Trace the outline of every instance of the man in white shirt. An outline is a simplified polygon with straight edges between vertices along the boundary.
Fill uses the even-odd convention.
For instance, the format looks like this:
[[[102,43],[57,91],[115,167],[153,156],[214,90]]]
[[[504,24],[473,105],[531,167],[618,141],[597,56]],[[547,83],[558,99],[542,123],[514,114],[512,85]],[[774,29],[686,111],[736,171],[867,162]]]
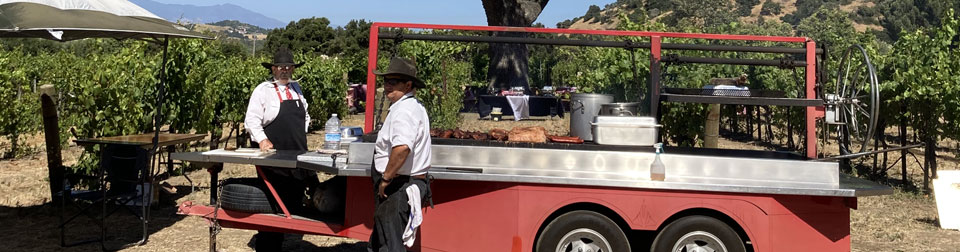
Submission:
[[[294,63],[292,54],[286,48],[282,48],[274,55],[274,63],[262,63],[264,67],[272,70],[273,78],[258,85],[251,94],[244,125],[254,142],[258,143],[260,150],[265,151],[272,149],[283,150],[307,151],[306,133],[310,122],[310,117],[307,112],[307,103],[297,82],[290,79],[295,69],[304,63]],[[301,213],[306,210],[303,204],[303,197],[308,188],[315,188],[319,185],[319,181],[314,171],[284,168],[258,166],[258,176],[264,175],[274,188],[284,206],[293,214]],[[283,233],[267,232],[260,231],[257,235],[255,247],[256,251],[280,251],[283,240]],[[273,202],[270,191],[266,193]]]
[[[417,223],[411,227],[407,225],[410,219],[414,219],[411,215],[411,206],[419,208],[420,202],[407,203],[413,197],[428,201],[430,197],[429,180],[427,176],[431,161],[431,141],[429,132],[430,124],[426,110],[415,97],[416,88],[425,88],[425,84],[417,77],[415,64],[411,60],[393,57],[387,71],[374,73],[384,78],[384,94],[392,103],[385,121],[377,136],[373,166],[371,170],[376,201],[373,231],[370,238],[368,250],[381,252],[406,251],[404,247],[404,233],[407,228],[416,228]],[[410,191],[408,187],[417,187]],[[412,232],[406,232],[410,235],[416,235]],[[414,192],[412,197],[407,192]],[[408,244],[412,246],[412,239]]]

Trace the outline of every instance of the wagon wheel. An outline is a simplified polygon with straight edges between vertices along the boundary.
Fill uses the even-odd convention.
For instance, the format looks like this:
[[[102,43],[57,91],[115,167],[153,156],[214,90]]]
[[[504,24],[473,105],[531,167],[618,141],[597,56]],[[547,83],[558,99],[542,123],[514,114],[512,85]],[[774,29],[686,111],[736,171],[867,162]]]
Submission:
[[[834,98],[831,102],[835,104],[840,124],[837,136],[841,154],[848,154],[866,152],[875,133],[879,110],[879,89],[876,71],[869,58],[865,49],[859,45],[854,45],[847,49],[840,64],[836,80]]]

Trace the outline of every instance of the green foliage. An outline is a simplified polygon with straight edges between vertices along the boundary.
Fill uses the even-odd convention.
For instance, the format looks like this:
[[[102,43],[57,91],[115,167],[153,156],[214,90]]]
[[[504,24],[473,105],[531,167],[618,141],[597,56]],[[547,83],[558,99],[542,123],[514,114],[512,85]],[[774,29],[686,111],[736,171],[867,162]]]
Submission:
[[[270,31],[265,42],[265,50],[260,50],[270,55],[281,47],[287,47],[293,51],[310,52],[323,52],[326,43],[329,43],[335,36],[335,30],[329,26],[330,22],[327,18],[323,17],[319,18],[313,17],[299,20],[295,22],[290,22],[286,27],[275,29]]]
[[[568,19],[557,23],[556,26],[558,28],[568,28],[579,19]]]
[[[778,15],[780,14],[782,10],[782,6],[778,3],[771,1],[765,1],[762,6],[760,14],[763,15]]]
[[[369,31],[371,23],[362,20],[351,20],[348,24],[343,27],[338,27],[336,30],[337,35],[325,50],[328,55],[337,55],[344,61],[343,63],[348,68],[349,80],[350,83],[362,83],[366,82],[366,78],[367,56],[369,44]]]
[[[702,28],[716,25],[729,23],[735,20],[736,16],[733,11],[731,2],[727,0],[705,0],[699,1],[673,0],[673,11],[675,12],[663,21],[669,25],[675,25],[699,27]]]
[[[431,128],[443,128],[448,129],[456,127],[461,120],[459,112],[462,107],[463,91],[467,85],[474,84],[471,80],[473,65],[467,62],[471,54],[475,52],[470,44],[463,43],[443,42],[407,41],[399,45],[399,56],[414,59],[417,65],[419,78],[425,82],[428,88],[418,91],[418,98],[428,111],[428,115],[431,121]],[[389,58],[384,57],[378,61],[382,63],[389,62]]]
[[[310,130],[318,129],[322,129],[323,125],[333,112],[342,115],[346,114],[346,98],[347,84],[344,77],[347,73],[347,68],[344,61],[336,58],[323,57],[303,53],[295,55],[299,61],[306,63],[295,71],[294,78],[299,80],[306,98],[309,105],[307,111],[312,119]]]
[[[792,24],[797,24],[801,21],[812,15],[822,8],[838,10],[840,5],[844,4],[848,4],[850,0],[797,0],[795,4],[797,9],[792,13],[788,14],[781,18],[782,21]]]
[[[885,38],[889,41],[896,41],[902,33],[910,33],[924,27],[936,27],[941,25],[940,20],[947,17],[947,10],[951,9],[960,9],[960,1],[955,0],[922,1],[904,0],[877,0],[873,7],[862,7],[857,13],[867,19],[875,20],[885,29],[883,38]]]
[[[747,16],[751,15],[751,14],[753,7],[760,3],[760,0],[736,0],[736,13],[740,16]],[[771,1],[766,1],[769,2],[773,2]]]
[[[0,52],[0,89],[0,99],[7,101],[6,105],[0,107],[0,136],[4,137],[11,143],[8,149],[0,145],[0,150],[7,149],[5,153],[0,153],[0,158],[20,156],[30,151],[30,146],[21,142],[20,135],[33,133],[40,128],[39,103],[38,96],[32,92],[27,70],[31,65],[31,61],[26,61],[22,51],[17,50],[10,52]]]
[[[193,40],[175,40],[170,43],[169,58],[166,64],[166,92],[163,111],[164,109],[166,117],[163,122],[169,125],[176,132],[189,132],[189,129],[208,129],[209,120],[212,116],[208,113],[196,113],[203,110],[204,104],[203,96],[208,85],[204,85],[204,80],[211,78],[209,71],[204,71],[204,67],[215,48],[211,46],[209,41]]]
[[[910,112],[904,116],[911,119],[910,124],[920,132],[924,139],[932,138],[936,140],[941,134],[957,139],[960,135],[960,110],[957,105],[960,101],[960,56],[957,52],[960,42],[956,39],[960,23],[951,9],[941,22],[942,26],[903,34],[894,46],[895,54],[891,55],[889,69],[892,73],[892,79],[884,85],[894,85],[899,91],[893,101],[906,102]]]
[[[60,91],[62,100],[60,105],[62,121],[61,125],[71,125],[77,128],[78,137],[93,137],[130,134],[146,130],[151,126],[151,115],[146,112],[153,109],[153,101],[156,95],[154,87],[157,82],[155,75],[158,69],[159,57],[144,57],[143,53],[146,47],[144,43],[127,41],[127,46],[115,54],[94,54],[92,58],[87,58],[88,64],[71,64],[84,60],[76,56],[61,53],[46,60],[55,60],[61,73],[52,73],[42,81],[54,83]],[[95,45],[104,45],[103,41]]]
[[[260,83],[267,79],[267,71],[259,63],[267,60],[258,58],[223,57],[210,61],[203,65],[202,74],[196,75],[198,81],[202,81],[206,87],[203,99],[203,108],[201,113],[205,115],[203,120],[196,125],[199,130],[204,131],[208,130],[217,135],[222,134],[221,123],[228,123],[234,128],[243,122],[249,99],[254,88]],[[201,124],[206,122],[208,126]]]
[[[823,7],[801,21],[797,27],[799,35],[808,37],[814,40],[817,44],[825,45],[830,49],[837,49],[831,51],[830,59],[839,59],[843,50],[852,45],[857,44],[871,46],[876,40],[872,35],[856,31],[849,14],[840,10]],[[836,69],[834,66],[830,66],[825,69]],[[837,62],[831,62],[836,64]]]
[[[600,21],[600,19],[601,9],[596,5],[591,5],[583,17],[583,19],[587,21],[588,22],[596,22]]]

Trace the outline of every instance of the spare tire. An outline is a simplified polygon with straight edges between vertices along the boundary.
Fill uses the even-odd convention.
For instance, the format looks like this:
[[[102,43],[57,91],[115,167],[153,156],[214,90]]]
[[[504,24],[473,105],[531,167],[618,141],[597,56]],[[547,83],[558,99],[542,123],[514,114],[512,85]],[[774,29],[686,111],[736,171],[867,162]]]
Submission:
[[[220,197],[220,207],[224,209],[250,213],[276,213],[270,199],[267,195],[264,183],[258,178],[232,178],[224,181]]]

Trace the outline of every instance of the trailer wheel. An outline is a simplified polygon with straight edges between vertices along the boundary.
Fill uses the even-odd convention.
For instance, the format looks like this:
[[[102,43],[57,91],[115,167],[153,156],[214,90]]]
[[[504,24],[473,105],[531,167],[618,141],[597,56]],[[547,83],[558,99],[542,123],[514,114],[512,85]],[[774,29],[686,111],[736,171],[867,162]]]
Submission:
[[[579,210],[566,213],[558,217],[549,223],[537,240],[536,247],[536,252],[564,252],[571,251],[610,252],[631,251],[629,243],[625,234],[616,223],[606,216],[592,211]]]
[[[681,218],[667,225],[656,237],[650,251],[686,252],[703,251],[730,252],[742,252],[746,251],[745,244],[735,230],[720,220],[711,217],[699,215],[694,215]]]
[[[223,209],[231,210],[250,213],[271,213],[275,212],[273,207],[262,186],[262,182],[256,178],[232,178],[225,181],[222,190],[220,197],[220,204]]]

